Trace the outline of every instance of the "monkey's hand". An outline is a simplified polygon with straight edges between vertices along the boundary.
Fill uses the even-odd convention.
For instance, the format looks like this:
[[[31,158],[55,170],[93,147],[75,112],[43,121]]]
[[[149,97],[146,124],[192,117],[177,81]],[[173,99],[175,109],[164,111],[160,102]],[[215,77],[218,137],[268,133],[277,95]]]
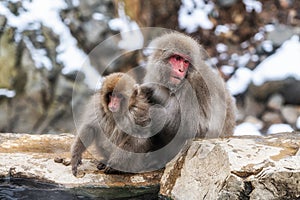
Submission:
[[[142,94],[148,99],[149,103],[154,104],[154,105],[157,104],[165,106],[168,101],[169,97],[170,97],[170,93],[169,89],[161,85],[153,83],[145,83],[140,86],[140,93]]]

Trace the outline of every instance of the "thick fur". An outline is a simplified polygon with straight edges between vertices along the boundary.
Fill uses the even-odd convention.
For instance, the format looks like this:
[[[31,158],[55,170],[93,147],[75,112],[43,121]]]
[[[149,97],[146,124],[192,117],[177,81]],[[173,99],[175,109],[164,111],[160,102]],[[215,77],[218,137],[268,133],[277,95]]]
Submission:
[[[128,75],[121,73],[114,73],[106,77],[100,90],[92,97],[85,110],[82,122],[79,127],[77,135],[71,149],[71,158],[72,172],[76,177],[78,165],[81,164],[82,153],[94,142],[98,154],[100,154],[101,158],[99,168],[104,168],[104,173],[112,173],[124,169],[130,171],[137,172],[143,170],[144,167],[143,156],[136,156],[137,153],[145,153],[149,151],[151,147],[151,142],[147,137],[148,131],[144,131],[141,129],[149,123],[149,105],[145,96],[140,94],[139,89],[135,84],[135,81]],[[108,94],[113,92],[119,92],[125,97],[122,101],[121,108],[118,113],[112,113],[108,108]],[[131,135],[126,133],[131,133],[137,135]],[[139,136],[144,136],[145,138],[137,137]]]
[[[174,137],[174,134],[181,134],[181,138],[206,137],[226,137],[232,135],[235,124],[235,110],[232,98],[225,86],[223,79],[209,67],[205,64],[204,59],[205,58],[204,51],[197,41],[186,35],[178,33],[170,33],[161,36],[153,40],[149,45],[154,51],[150,56],[146,68],[146,74],[144,79],[143,90],[157,90],[157,87],[148,86],[151,82],[163,85],[168,88],[169,96],[167,102],[179,102],[179,106],[165,106],[167,115],[172,116],[171,121],[180,121],[180,131],[176,125],[175,127],[169,127],[167,134],[161,134],[154,139],[155,143],[159,143]],[[175,86],[169,83],[171,67],[168,60],[172,54],[182,54],[187,56],[190,64],[186,77],[180,85]],[[151,98],[153,102],[159,103],[161,100],[155,96]],[[180,106],[180,115],[174,115],[174,109],[177,110]],[[164,98],[164,105],[166,100]]]

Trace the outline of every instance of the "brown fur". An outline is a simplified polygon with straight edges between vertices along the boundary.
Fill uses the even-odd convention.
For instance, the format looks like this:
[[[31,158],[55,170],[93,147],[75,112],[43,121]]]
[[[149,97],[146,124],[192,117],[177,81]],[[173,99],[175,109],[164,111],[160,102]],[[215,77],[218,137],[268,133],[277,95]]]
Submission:
[[[169,90],[170,96],[168,101],[178,100],[182,116],[174,116],[172,120],[176,121],[181,117],[181,126],[185,126],[179,132],[183,138],[202,137],[224,137],[232,135],[235,124],[234,104],[222,78],[209,67],[205,64],[204,59],[205,58],[204,51],[197,41],[186,35],[178,33],[170,33],[161,36],[153,40],[149,46],[155,50],[149,58],[146,68],[146,75],[144,79],[144,90],[151,90],[146,83],[158,83],[166,86]],[[188,56],[190,64],[186,77],[178,86],[171,85],[169,81],[171,66],[167,60],[176,53]],[[169,137],[174,137],[174,134],[177,134],[177,127],[172,128],[174,133],[163,134],[155,139],[157,143],[164,140]],[[172,107],[166,107],[168,113],[172,113],[175,109]],[[152,97],[152,101],[160,103],[156,99],[156,97]],[[157,90],[155,87],[151,89]]]
[[[124,168],[135,172],[143,169],[143,158],[137,156],[133,153],[144,153],[148,152],[151,146],[150,139],[135,137],[137,136],[149,133],[146,131],[142,132],[138,128],[147,125],[149,121],[149,105],[145,96],[141,95],[138,88],[135,84],[135,81],[128,75],[121,73],[114,73],[106,77],[100,90],[92,97],[85,110],[85,113],[77,135],[71,149],[71,156],[72,173],[76,176],[78,166],[81,162],[82,153],[93,143],[102,158],[100,168],[105,168],[104,173],[112,173]],[[120,110],[116,113],[112,113],[108,108],[108,99],[107,95],[113,92],[120,92],[124,97]],[[121,128],[128,128],[125,133]],[[126,133],[132,133],[136,135],[130,135]],[[135,125],[140,125],[136,129]]]

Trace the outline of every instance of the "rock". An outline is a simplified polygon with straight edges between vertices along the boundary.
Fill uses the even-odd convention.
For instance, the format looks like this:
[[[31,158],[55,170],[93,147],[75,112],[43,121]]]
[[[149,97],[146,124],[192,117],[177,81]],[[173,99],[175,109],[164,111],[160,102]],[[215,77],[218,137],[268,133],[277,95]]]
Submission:
[[[273,124],[282,123],[282,121],[281,117],[279,113],[267,111],[267,112],[264,113],[262,117],[262,120],[269,125],[269,124]]]
[[[217,4],[222,7],[229,7],[233,5],[238,1],[236,0],[217,0]]]
[[[247,95],[245,98],[245,105],[244,107],[246,116],[250,115],[253,116],[257,117],[261,115],[265,108],[264,104],[261,103],[254,98],[250,95]]]
[[[285,41],[289,39],[294,35],[294,31],[293,27],[282,24],[278,24],[280,25],[275,25],[274,30],[268,33],[267,35],[267,39],[271,41],[277,47],[281,46]]]
[[[66,166],[70,157],[69,148],[74,138],[72,134],[49,135],[51,134],[40,135],[18,134],[4,133],[0,134],[0,177],[13,178],[30,178],[44,182],[50,182],[70,189],[80,193],[95,195],[100,195],[104,188],[124,188],[128,187],[139,188],[155,187],[160,183],[160,194],[169,197],[180,200],[191,199],[251,199],[296,199],[300,197],[300,159],[299,155],[300,147],[300,133],[284,133],[273,135],[267,137],[251,136],[236,137],[220,139],[199,139],[194,141],[187,147],[167,165],[163,175],[161,170],[157,171],[138,174],[106,175],[96,169],[96,164],[93,160],[93,156],[87,152],[83,154],[83,165],[79,166],[84,175],[80,179],[72,175],[70,166]]]
[[[174,199],[186,199],[187,197],[191,200],[206,199],[216,199],[219,192],[223,186],[225,180],[230,174],[229,159],[223,148],[220,147],[222,146],[209,144],[200,146],[198,142],[194,142],[189,149],[187,153],[183,157],[179,157],[176,161],[171,162],[167,167],[161,181],[161,188],[160,193],[164,195],[169,196]],[[175,176],[177,179],[173,180]]]
[[[93,160],[91,155],[87,153],[83,153],[83,164],[79,167],[83,172],[84,176],[80,178],[74,177],[71,172],[71,166],[67,166],[58,161],[63,161],[70,160],[70,146],[74,138],[73,134],[66,134],[52,135],[48,134],[42,135],[16,134],[7,133],[5,134],[0,134],[0,177],[19,178],[29,178],[45,182],[49,182],[54,184],[58,184],[62,187],[71,188],[75,189],[77,194],[81,192],[92,195],[100,195],[104,188],[114,187],[116,188],[131,187],[135,188],[146,187],[156,187],[159,183],[162,173],[161,171],[157,171],[140,174],[110,175],[106,175],[96,168],[96,164]]]
[[[300,114],[297,109],[297,107],[292,105],[287,105],[285,106],[281,109],[281,113],[283,117],[286,121],[286,122],[290,124],[295,125],[298,117]]]
[[[169,163],[166,168],[161,180],[161,184],[160,193],[168,197],[179,200],[184,199],[248,199],[252,200],[257,199],[298,199],[300,196],[300,157],[296,155],[300,148],[300,133],[282,133],[266,137],[252,136],[247,136],[224,139],[219,139],[199,140],[193,141],[191,146],[186,152]],[[222,184],[221,188],[218,184]],[[212,159],[218,159],[217,161]]]
[[[278,94],[273,94],[269,99],[267,105],[268,108],[274,110],[280,110],[280,109],[284,102],[284,99],[282,95]]]
[[[258,129],[262,129],[264,125],[263,121],[262,121],[259,119],[253,116],[250,115],[246,117],[244,121],[245,122],[251,123],[252,124],[258,128]]]

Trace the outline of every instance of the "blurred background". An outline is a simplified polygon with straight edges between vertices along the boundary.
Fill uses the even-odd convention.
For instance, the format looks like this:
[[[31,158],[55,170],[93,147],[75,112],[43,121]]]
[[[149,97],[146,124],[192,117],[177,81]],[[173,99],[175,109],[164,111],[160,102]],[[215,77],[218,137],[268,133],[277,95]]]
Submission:
[[[187,33],[199,41],[207,51],[209,57],[208,64],[216,66],[226,81],[230,91],[235,98],[238,107],[236,135],[259,135],[287,131],[300,130],[300,1],[294,0],[161,0],[144,1],[140,0],[0,0],[0,132],[11,132],[40,134],[47,133],[73,132],[75,128],[73,117],[73,111],[80,114],[81,106],[93,92],[96,84],[103,75],[116,71],[126,72],[134,66],[142,66],[145,62],[145,55],[134,50],[140,46],[139,41],[146,41],[147,34],[141,34],[143,27],[161,27]],[[122,54],[122,58],[111,62],[118,54]],[[124,35],[124,31],[134,31]]]

